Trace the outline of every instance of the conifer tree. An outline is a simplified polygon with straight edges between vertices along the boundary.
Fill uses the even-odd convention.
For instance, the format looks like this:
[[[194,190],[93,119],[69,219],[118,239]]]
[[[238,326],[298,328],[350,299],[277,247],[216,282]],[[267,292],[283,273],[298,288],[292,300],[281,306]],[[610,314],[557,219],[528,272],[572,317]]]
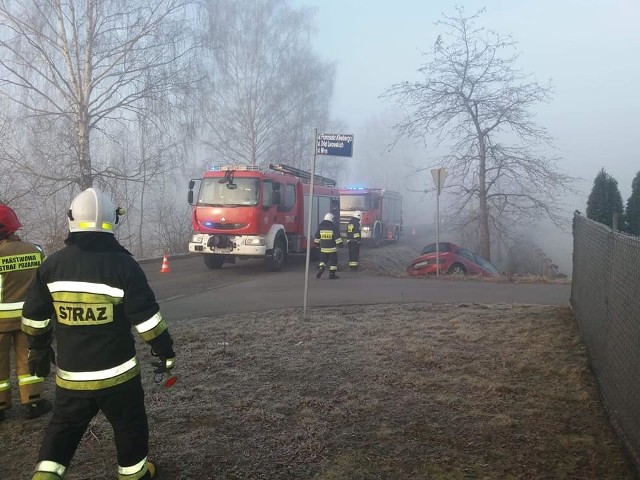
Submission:
[[[614,214],[620,214],[619,226],[623,226],[623,215],[624,211],[622,199],[618,186],[618,182],[612,177],[602,168],[594,180],[594,184],[591,192],[588,198],[586,214],[588,218],[612,227]]]
[[[640,235],[640,170],[636,175],[632,183],[632,191],[631,195],[628,199],[626,209],[626,223],[628,232],[635,235]]]

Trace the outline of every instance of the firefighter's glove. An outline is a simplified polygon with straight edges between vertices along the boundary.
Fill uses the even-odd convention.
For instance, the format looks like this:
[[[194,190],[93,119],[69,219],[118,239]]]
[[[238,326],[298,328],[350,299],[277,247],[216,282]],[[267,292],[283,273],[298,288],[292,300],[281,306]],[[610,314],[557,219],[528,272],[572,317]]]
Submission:
[[[51,370],[51,364],[56,364],[55,359],[55,352],[51,346],[40,349],[30,349],[28,355],[28,366],[30,374],[39,377],[44,378],[48,376]]]
[[[175,365],[175,354],[172,349],[170,352],[157,353],[152,349],[151,354],[159,359],[151,363],[155,367],[154,372],[156,374],[163,374],[171,371]]]

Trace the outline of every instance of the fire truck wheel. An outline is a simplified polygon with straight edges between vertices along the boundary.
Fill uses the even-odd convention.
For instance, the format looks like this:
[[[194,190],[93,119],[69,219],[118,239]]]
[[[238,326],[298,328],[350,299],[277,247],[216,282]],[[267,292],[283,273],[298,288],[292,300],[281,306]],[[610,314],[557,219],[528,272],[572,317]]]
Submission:
[[[380,247],[382,244],[383,239],[382,236],[382,229],[380,225],[378,223],[375,228],[373,238],[373,247],[376,248]]]
[[[285,244],[284,239],[278,238],[275,243],[273,250],[272,255],[266,259],[267,267],[269,271],[279,271],[282,267],[285,262],[286,254],[286,248]]]
[[[210,269],[220,269],[225,261],[225,256],[218,254],[204,254],[204,262],[206,266]]]

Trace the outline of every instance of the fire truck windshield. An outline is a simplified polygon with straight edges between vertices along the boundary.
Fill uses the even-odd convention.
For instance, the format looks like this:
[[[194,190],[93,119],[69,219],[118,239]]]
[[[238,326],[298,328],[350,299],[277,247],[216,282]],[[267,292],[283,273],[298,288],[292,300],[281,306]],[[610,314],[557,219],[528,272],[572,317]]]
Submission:
[[[221,206],[253,206],[258,205],[259,179],[255,178],[239,178],[235,177],[233,181],[237,188],[228,188],[228,182],[220,183],[220,178],[204,178],[201,184],[198,196],[198,205]]]
[[[370,203],[368,194],[362,193],[364,194],[358,194],[340,195],[340,206],[341,210],[366,210],[370,209]]]

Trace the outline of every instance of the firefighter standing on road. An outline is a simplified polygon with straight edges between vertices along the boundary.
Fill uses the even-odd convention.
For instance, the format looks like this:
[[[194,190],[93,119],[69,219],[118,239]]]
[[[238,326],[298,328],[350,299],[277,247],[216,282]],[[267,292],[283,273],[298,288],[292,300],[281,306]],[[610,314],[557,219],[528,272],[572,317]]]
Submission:
[[[42,398],[44,378],[34,376],[29,373],[27,336],[21,331],[21,316],[23,303],[29,286],[45,255],[38,246],[21,240],[15,233],[21,226],[16,214],[11,208],[5,205],[0,205],[0,421],[5,420],[5,410],[11,407],[10,360],[12,341],[14,346],[16,375],[24,417],[31,419],[36,418],[51,410],[51,402]]]
[[[359,264],[359,256],[361,237],[360,221],[362,217],[362,211],[356,211],[347,224],[347,228],[346,232],[349,261],[348,265],[351,270],[358,270]]]
[[[22,328],[29,336],[30,353],[29,366],[37,376],[46,376],[50,371],[50,362],[54,354],[51,344],[54,331],[57,345],[56,394],[53,415],[44,435],[33,480],[53,480],[62,478],[92,418],[101,410],[113,428],[117,454],[118,478],[122,480],[148,480],[156,477],[156,466],[148,461],[148,425],[139,365],[136,357],[135,340],[131,333],[133,327],[158,359],[155,372],[165,374],[175,365],[173,342],[145,274],[131,255],[115,238],[114,229],[123,210],[115,207],[110,198],[96,189],[88,188],[75,197],[68,212],[69,234],[65,247],[48,257],[38,269],[36,277],[28,292],[23,311]]]
[[[343,248],[343,243],[338,228],[334,222],[334,214],[328,213],[324,216],[324,220],[319,225],[314,237],[314,242],[320,246],[321,257],[316,278],[320,279],[324,271],[328,266],[330,279],[337,279],[337,247]]]

